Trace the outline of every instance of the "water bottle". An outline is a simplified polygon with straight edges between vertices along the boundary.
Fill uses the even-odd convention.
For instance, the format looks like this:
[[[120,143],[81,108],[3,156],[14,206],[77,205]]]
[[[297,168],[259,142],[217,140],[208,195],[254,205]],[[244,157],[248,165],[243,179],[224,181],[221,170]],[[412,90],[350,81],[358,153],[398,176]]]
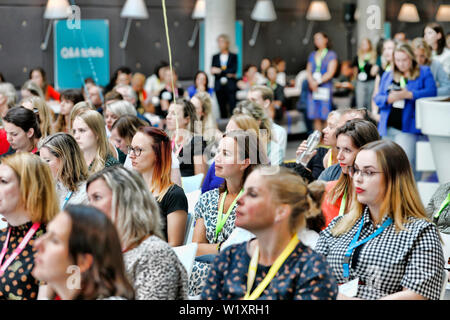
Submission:
[[[321,139],[321,132],[318,130],[316,130],[308,137],[307,142],[307,150],[300,154],[296,160],[296,163],[299,163],[306,167],[307,163],[305,161],[311,154],[317,146],[319,143]]]

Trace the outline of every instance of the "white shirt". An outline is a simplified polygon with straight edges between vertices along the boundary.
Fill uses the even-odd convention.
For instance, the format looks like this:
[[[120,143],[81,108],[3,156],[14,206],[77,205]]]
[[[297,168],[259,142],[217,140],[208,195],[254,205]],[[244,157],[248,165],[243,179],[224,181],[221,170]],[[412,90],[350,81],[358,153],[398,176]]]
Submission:
[[[227,65],[229,54],[220,54],[220,62],[221,66],[227,66]]]
[[[432,59],[435,60],[439,61],[443,67],[445,72],[450,76],[450,49],[446,48],[445,47],[443,51],[440,56],[435,54],[437,53],[433,52]]]

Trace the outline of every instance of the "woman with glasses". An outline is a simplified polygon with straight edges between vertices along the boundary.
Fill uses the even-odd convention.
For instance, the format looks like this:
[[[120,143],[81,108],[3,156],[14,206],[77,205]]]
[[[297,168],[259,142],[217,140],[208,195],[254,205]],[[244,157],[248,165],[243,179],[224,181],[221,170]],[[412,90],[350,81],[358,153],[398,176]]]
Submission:
[[[410,300],[439,299],[444,275],[444,258],[438,230],[429,220],[420,199],[409,162],[405,153],[399,145],[389,140],[373,141],[363,146],[357,155],[351,172],[353,177],[353,204],[349,214],[335,218],[326,229],[321,232],[316,251],[326,256],[328,261],[339,284],[345,284],[349,290],[355,293],[352,297],[340,293],[337,299],[361,299]]]
[[[149,189],[159,204],[163,223],[163,232],[168,241],[171,246],[179,246],[183,244],[184,240],[188,208],[188,203],[183,189],[179,186],[171,181],[171,166],[172,158],[170,140],[166,133],[161,129],[153,127],[141,127],[134,136],[129,149],[129,157],[131,161],[133,169],[142,174]]]
[[[336,181],[327,182],[326,191],[322,205],[322,209],[325,219],[325,227],[337,216],[348,212],[351,206],[351,195],[353,191],[352,181],[348,171],[353,165],[356,156],[360,148],[367,143],[380,139],[376,126],[372,123],[368,121],[359,119],[354,119],[347,122],[336,130],[336,147],[338,151],[337,158],[341,171],[340,178]]]

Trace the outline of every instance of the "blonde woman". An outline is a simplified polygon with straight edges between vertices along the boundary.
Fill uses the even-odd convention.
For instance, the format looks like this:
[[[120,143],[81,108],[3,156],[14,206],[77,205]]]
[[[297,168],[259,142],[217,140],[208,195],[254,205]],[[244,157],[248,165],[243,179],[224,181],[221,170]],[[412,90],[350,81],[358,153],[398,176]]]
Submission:
[[[88,169],[81,151],[78,144],[71,135],[64,133],[56,133],[40,141],[39,148],[40,156],[49,166],[56,183],[56,188],[59,199],[60,208],[63,209],[70,204],[87,204],[88,202],[85,185],[88,177]]]
[[[93,103],[91,103],[87,101],[83,101],[76,103],[71,110],[69,115],[68,122],[68,129],[70,134],[72,131],[72,127],[75,117],[82,113],[83,112],[89,110],[96,110],[92,104]]]
[[[102,116],[97,111],[89,110],[79,114],[74,120],[72,129],[72,133],[80,148],[82,150],[85,161],[88,166],[89,174],[92,174],[112,165],[119,164],[118,160],[113,155],[110,150],[110,144],[106,136],[105,124]]]
[[[0,299],[21,300],[37,299],[39,283],[31,273],[35,263],[36,250],[33,245],[37,238],[45,232],[46,226],[56,215],[59,210],[58,201],[52,176],[49,168],[39,157],[27,152],[20,152],[1,159],[0,170],[0,211],[8,223],[8,227],[0,231],[0,246],[6,249],[2,263],[4,271],[0,277]]]
[[[338,290],[337,283],[325,258],[315,252],[300,241],[297,232],[306,226],[306,218],[313,217],[320,213],[320,201],[314,200],[313,192],[301,177],[285,168],[274,168],[258,167],[245,179],[244,192],[238,203],[236,212],[236,226],[247,230],[255,234],[256,238],[226,249],[217,256],[213,263],[202,294],[202,299],[219,300],[235,300],[239,299],[250,300],[330,300],[336,298]]]
[[[212,102],[210,94],[207,92],[197,92],[190,100],[195,108],[198,120],[201,121],[202,127],[202,132],[203,138],[208,144],[213,143],[220,139],[222,133],[218,130],[216,121],[212,112]]]
[[[361,42],[356,56],[353,62],[354,73],[357,74],[356,93],[356,102],[357,108],[368,108],[370,111],[371,105],[371,97],[373,93],[375,78],[380,68],[376,64],[377,55],[370,39],[364,38]]]
[[[326,256],[338,283],[342,284],[354,280],[353,288],[357,292],[353,298],[340,293],[337,299],[369,299],[406,300],[439,299],[441,290],[444,267],[444,258],[438,230],[434,224],[429,220],[420,199],[409,163],[405,153],[399,145],[389,140],[370,142],[361,148],[350,171],[354,188],[352,208],[348,214],[335,218],[332,222],[320,235],[316,251]]]
[[[122,247],[127,275],[134,287],[136,299],[141,300],[155,299],[160,300],[187,299],[187,272],[168,243],[164,241],[160,215],[158,205],[155,199],[149,191],[145,181],[139,173],[120,166],[115,166],[103,170],[90,177],[87,183],[87,188],[90,204],[100,210],[112,220],[118,232]]]
[[[416,128],[415,117],[415,101],[420,98],[436,96],[437,92],[435,81],[429,67],[427,66],[420,66],[415,59],[413,49],[407,44],[401,44],[394,49],[394,62],[392,71],[384,73],[381,79],[379,91],[374,100],[380,109],[380,118],[378,129],[381,136],[392,140],[400,145],[405,151],[411,164],[416,177],[418,179],[418,174],[415,170],[416,152],[416,142],[421,134],[420,130]]]
[[[26,108],[34,112],[37,116],[41,132],[42,138],[44,138],[53,133],[52,123],[53,123],[54,114],[52,110],[48,105],[44,99],[36,96],[32,96],[24,100],[21,105]]]

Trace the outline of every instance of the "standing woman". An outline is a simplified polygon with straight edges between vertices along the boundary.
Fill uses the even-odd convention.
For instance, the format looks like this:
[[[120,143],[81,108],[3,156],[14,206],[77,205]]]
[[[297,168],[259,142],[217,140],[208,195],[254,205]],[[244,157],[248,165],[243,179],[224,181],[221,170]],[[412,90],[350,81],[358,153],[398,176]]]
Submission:
[[[49,224],[46,233],[36,241],[34,247],[36,251],[36,264],[32,272],[33,276],[46,283],[55,294],[62,300],[134,300],[134,291],[125,273],[119,238],[113,224],[103,213],[92,207],[76,205],[71,205],[57,215]],[[68,286],[74,275],[70,270],[74,270],[78,270],[81,278],[78,286]]]
[[[333,77],[336,72],[338,64],[336,53],[330,49],[329,37],[324,32],[319,32],[314,35],[314,43],[316,50],[309,55],[307,66],[307,80],[309,85],[307,114],[308,118],[314,121],[313,124],[314,130],[318,130],[321,131],[325,126],[325,122],[329,113],[332,109],[332,81]]]
[[[17,151],[36,153],[38,151],[37,144],[41,136],[38,120],[34,112],[23,107],[14,107],[9,109],[6,115],[3,119],[3,124],[7,135],[7,139],[10,144],[9,150],[3,156],[15,153]]]
[[[356,157],[355,163],[350,171],[352,176],[355,192],[353,196],[353,206],[348,214],[335,218],[327,228],[321,232],[316,251],[326,256],[336,278],[340,284],[357,279],[355,284],[357,291],[355,299],[412,300],[439,299],[441,291],[444,268],[444,258],[438,230],[428,219],[417,190],[412,171],[405,153],[399,145],[389,140],[382,140],[369,143],[363,146]],[[339,293],[338,299],[350,299],[352,298]]]
[[[87,183],[87,188],[90,204],[97,208],[107,215],[115,225],[119,235],[124,256],[125,267],[128,277],[132,283],[138,300],[156,299],[161,300],[187,299],[187,272],[170,246],[164,239],[162,229],[161,220],[157,203],[148,189],[144,180],[140,174],[132,170],[127,169],[121,166],[115,166],[103,170],[90,177]]]
[[[287,169],[279,167],[276,175],[270,168],[258,167],[246,179],[244,188],[245,192],[239,200],[236,212],[236,226],[248,230],[256,235],[256,239],[229,247],[217,256],[213,263],[202,294],[202,299],[223,300],[237,299],[250,300],[330,300],[336,298],[338,290],[337,283],[325,258],[300,242],[297,232],[306,226],[306,218],[316,216],[320,211],[320,203],[313,200],[312,192],[301,177]]]
[[[82,153],[76,141],[71,135],[64,133],[56,133],[39,142],[39,147],[40,157],[49,165],[56,185],[56,189],[59,200],[59,206],[62,210],[69,204],[87,204],[88,202],[85,185],[88,177],[88,170]]]
[[[260,148],[258,136],[254,133],[236,130],[225,133],[223,138],[219,143],[219,149],[215,159],[215,172],[217,176],[226,179],[221,187],[206,192],[201,195],[194,209],[195,221],[195,227],[192,241],[198,243],[197,256],[212,254],[218,254],[221,244],[226,241],[234,229],[235,225],[237,201],[243,193],[243,186],[246,178],[257,164],[267,163],[267,157],[264,149]],[[201,293],[210,267],[207,263],[195,261],[189,283],[189,296],[195,296]]]
[[[72,129],[73,135],[83,153],[85,161],[88,166],[89,174],[92,174],[101,170],[106,167],[112,166],[120,163],[112,154],[108,140],[106,136],[105,124],[101,114],[93,110],[88,110],[75,117]]]
[[[383,138],[387,138],[399,144],[405,151],[412,166],[416,179],[419,177],[415,170],[416,152],[416,143],[421,134],[420,130],[416,128],[415,109],[415,101],[420,98],[436,96],[437,92],[436,85],[429,66],[420,66],[415,59],[412,48],[407,44],[401,44],[394,49],[394,63],[392,71],[384,73],[381,81],[379,91],[374,100],[380,109],[380,121],[378,125],[378,129],[380,134]]]
[[[168,114],[166,120],[167,130],[171,139],[172,150],[178,158],[180,165],[181,177],[193,176],[202,173],[206,175],[207,170],[206,159],[204,152],[206,147],[206,143],[202,136],[196,130],[195,123],[197,120],[196,111],[194,106],[189,100],[181,99],[170,105]]]
[[[39,283],[31,273],[35,263],[35,257],[36,251],[33,247],[34,242],[45,232],[46,224],[52,220],[59,210],[55,187],[49,168],[38,156],[25,152],[19,153],[2,158],[0,166],[0,211],[8,223],[8,227],[0,231],[0,246],[5,250],[0,256],[1,260],[0,277],[0,299],[22,300],[37,299]]]
[[[183,245],[188,208],[188,203],[183,189],[179,186],[171,181],[171,154],[170,139],[164,131],[158,128],[152,127],[141,127],[137,132],[133,138],[129,150],[129,156],[131,160],[133,169],[141,173],[150,191],[158,202],[161,212],[163,229],[165,237],[170,245],[174,247]]]
[[[373,94],[375,77],[378,74],[379,68],[376,64],[377,57],[376,52],[369,38],[364,38],[361,42],[358,52],[353,63],[353,66],[357,75],[356,92],[356,104],[357,108],[366,108],[371,110],[371,98]]]
[[[441,63],[444,68],[445,72],[450,76],[450,49],[446,47],[446,42],[444,30],[442,26],[437,23],[428,23],[424,30],[424,37],[425,41],[429,44],[432,49],[432,59],[437,60]]]
[[[394,40],[388,39],[383,42],[383,46],[381,58],[381,67],[375,79],[374,88],[371,102],[372,108],[372,116],[378,123],[380,119],[379,110],[377,105],[374,101],[374,97],[378,94],[381,78],[385,72],[389,72],[392,70],[394,62],[393,57],[393,53],[396,45]]]

